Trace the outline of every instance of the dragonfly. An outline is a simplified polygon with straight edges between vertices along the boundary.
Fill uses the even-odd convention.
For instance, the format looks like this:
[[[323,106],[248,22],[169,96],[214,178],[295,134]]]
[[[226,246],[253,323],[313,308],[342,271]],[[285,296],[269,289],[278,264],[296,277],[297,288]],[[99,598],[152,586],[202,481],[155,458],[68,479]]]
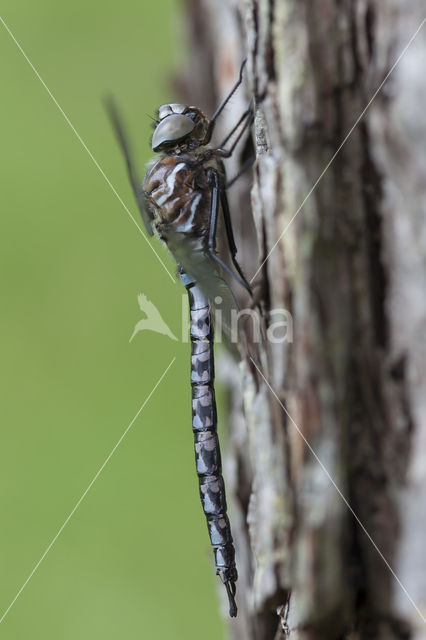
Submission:
[[[224,272],[252,295],[251,289],[236,258],[237,252],[226,191],[227,179],[223,160],[231,156],[240,140],[253,121],[253,111],[251,103],[230,132],[219,146],[212,145],[211,141],[217,119],[243,80],[244,60],[236,83],[210,119],[198,107],[174,103],[163,105],[158,108],[151,144],[153,152],[160,155],[148,169],[141,185],[138,178],[126,132],[114,101],[110,98],[106,105],[125,160],[129,177],[147,234],[151,237],[155,232],[168,248],[177,263],[178,274],[188,293],[190,317],[192,413],[196,469],[198,477],[200,497],[215,558],[216,572],[225,586],[229,603],[229,615],[234,618],[238,613],[235,599],[238,574],[235,559],[235,551],[228,514],[217,427],[217,414],[214,384],[214,338],[213,305],[220,300],[223,332],[230,337],[232,325],[232,309],[238,308],[234,296],[224,277]],[[218,254],[216,246],[219,215],[223,216],[224,228],[232,266],[228,265]],[[225,147],[235,133],[235,138],[231,146]]]

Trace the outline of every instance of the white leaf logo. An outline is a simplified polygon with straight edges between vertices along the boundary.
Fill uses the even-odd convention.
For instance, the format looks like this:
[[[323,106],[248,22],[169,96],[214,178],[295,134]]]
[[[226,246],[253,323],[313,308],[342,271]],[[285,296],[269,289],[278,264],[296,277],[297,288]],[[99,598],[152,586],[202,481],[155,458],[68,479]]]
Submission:
[[[146,315],[146,318],[141,319],[135,326],[132,336],[130,338],[129,342],[131,342],[137,333],[148,330],[149,331],[153,331],[167,336],[173,340],[177,341],[176,337],[162,318],[160,313],[153,303],[143,294],[138,294],[138,301],[141,311]]]

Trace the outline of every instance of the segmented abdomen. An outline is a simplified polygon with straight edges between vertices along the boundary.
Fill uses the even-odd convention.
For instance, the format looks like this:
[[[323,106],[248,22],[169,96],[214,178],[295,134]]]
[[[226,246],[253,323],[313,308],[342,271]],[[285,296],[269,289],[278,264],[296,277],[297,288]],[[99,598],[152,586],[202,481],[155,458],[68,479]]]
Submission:
[[[214,550],[217,573],[222,579],[227,589],[230,605],[230,615],[235,616],[237,612],[234,598],[235,592],[235,582],[238,576],[235,563],[235,554],[229,521],[226,513],[227,509],[224,482],[222,475],[221,457],[217,429],[217,418],[214,385],[213,331],[211,309],[208,299],[197,286],[192,283],[187,286],[190,308],[191,370],[192,402],[192,423],[194,436],[196,467],[199,480],[200,497],[207,522],[211,543]]]

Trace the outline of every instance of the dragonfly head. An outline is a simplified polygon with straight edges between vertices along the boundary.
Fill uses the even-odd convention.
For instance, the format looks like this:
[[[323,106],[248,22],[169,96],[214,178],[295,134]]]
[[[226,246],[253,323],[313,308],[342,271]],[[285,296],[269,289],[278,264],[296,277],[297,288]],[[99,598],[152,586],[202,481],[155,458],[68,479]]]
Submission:
[[[209,121],[202,111],[197,107],[178,104],[167,104],[159,107],[158,112],[158,118],[152,139],[152,149],[154,152],[169,151],[183,147],[192,148],[202,145],[208,131]]]

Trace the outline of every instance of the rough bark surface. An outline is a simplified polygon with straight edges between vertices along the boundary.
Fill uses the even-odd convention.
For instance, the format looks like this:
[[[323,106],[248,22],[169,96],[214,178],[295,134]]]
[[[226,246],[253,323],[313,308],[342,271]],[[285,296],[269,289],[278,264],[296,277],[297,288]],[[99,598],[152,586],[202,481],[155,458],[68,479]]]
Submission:
[[[285,308],[292,314],[292,339],[278,345],[265,339],[254,359],[272,390],[248,356],[239,367],[228,360],[222,368],[229,383],[229,443],[225,470],[240,577],[238,584],[239,617],[229,628],[235,640],[426,639],[426,590],[426,192],[426,25],[404,51],[426,14],[421,0],[406,3],[396,0],[188,0],[188,72],[180,89],[209,113],[233,84],[243,57],[248,56],[245,88],[235,96],[221,121],[221,134],[231,129],[253,94],[257,111],[252,140],[257,159],[253,169],[236,183],[229,194],[241,264],[250,277],[269,255],[257,276],[255,289],[263,310],[265,329],[271,329],[272,309]],[[249,143],[230,162],[230,176],[251,152]]]

